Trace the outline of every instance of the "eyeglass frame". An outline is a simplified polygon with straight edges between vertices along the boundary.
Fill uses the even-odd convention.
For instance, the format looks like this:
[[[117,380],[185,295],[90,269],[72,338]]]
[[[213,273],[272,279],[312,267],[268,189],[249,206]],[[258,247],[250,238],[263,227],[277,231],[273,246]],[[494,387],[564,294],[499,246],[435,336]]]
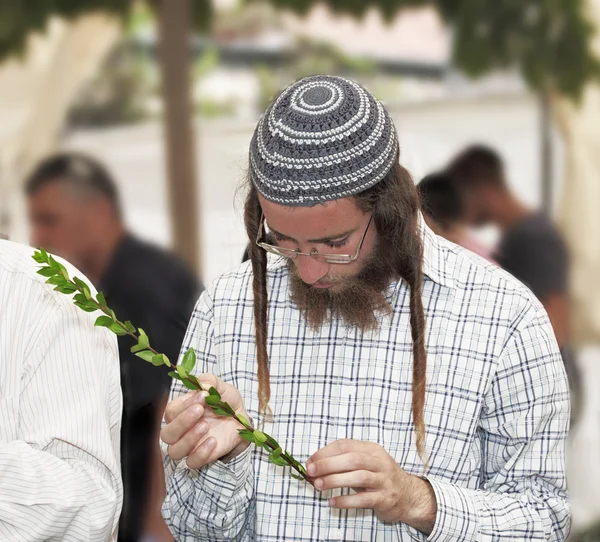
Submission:
[[[347,254],[320,254],[316,248],[309,252],[301,252],[300,249],[292,249],[270,244],[260,240],[265,231],[265,216],[262,212],[256,240],[256,244],[265,251],[279,256],[294,260],[299,256],[308,256],[324,263],[335,264],[349,264],[357,260],[368,231],[373,219],[373,215],[370,216],[367,226],[358,244],[354,256]]]

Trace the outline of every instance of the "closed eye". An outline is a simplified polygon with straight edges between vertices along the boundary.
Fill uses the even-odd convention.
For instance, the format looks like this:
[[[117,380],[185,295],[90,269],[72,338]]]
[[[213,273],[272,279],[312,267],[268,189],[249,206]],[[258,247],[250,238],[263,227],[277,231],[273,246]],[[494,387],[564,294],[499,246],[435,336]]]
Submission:
[[[348,243],[349,237],[347,237],[341,240],[332,241],[328,241],[324,243],[327,247],[334,248],[339,248],[344,246]]]

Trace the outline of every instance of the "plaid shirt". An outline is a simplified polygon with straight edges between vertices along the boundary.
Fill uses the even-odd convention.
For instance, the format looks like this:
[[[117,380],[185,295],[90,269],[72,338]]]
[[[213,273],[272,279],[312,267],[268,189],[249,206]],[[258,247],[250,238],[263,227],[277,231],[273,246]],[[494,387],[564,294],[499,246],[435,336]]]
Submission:
[[[431,462],[427,475],[438,501],[435,527],[428,538],[405,524],[382,523],[371,510],[334,510],[327,505],[327,498],[350,490],[317,492],[308,484],[289,477],[288,470],[270,463],[265,452],[253,446],[227,464],[217,462],[198,470],[189,470],[183,461],[166,460],[167,494],[162,513],[178,541],[378,541],[565,540],[570,528],[570,512],[565,483],[565,445],[569,415],[569,392],[559,352],[547,314],[526,287],[494,265],[434,235],[424,226],[422,230],[425,250],[423,298],[427,325],[426,449]],[[269,308],[268,327],[273,423],[264,423],[264,429],[302,462],[334,439],[348,438],[379,443],[408,472],[421,475],[424,469],[416,450],[411,410],[412,348],[409,320],[409,289],[403,281],[390,285],[388,293],[394,313],[380,318],[378,331],[363,333],[336,320],[313,332],[289,298],[287,265],[280,259],[270,259],[268,269]],[[220,278],[199,298],[183,348],[194,347],[198,355],[197,373],[212,372],[239,389],[249,414],[258,420],[257,386],[251,269],[247,263]],[[187,391],[176,381],[172,391],[172,398]]]

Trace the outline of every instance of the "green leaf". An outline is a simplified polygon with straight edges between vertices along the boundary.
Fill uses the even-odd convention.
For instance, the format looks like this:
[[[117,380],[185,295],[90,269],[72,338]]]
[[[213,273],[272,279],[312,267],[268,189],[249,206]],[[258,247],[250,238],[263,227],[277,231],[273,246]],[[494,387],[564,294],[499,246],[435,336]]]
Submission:
[[[126,321],[125,324],[126,328],[132,333],[136,333],[136,329],[130,321]]]
[[[49,255],[47,260],[51,268],[56,269],[54,270],[60,271],[61,267],[61,264],[58,263],[52,255]]]
[[[155,355],[152,361],[152,363],[156,366],[165,365],[170,367],[170,363],[166,355],[164,354],[159,354]]]
[[[65,285],[57,286],[54,289],[54,290],[67,295],[71,294],[77,291],[76,287],[68,283],[63,284]]]
[[[237,414],[236,417],[246,428],[251,427],[250,421],[244,416],[241,414]]]
[[[261,446],[265,444],[267,440],[267,436],[264,433],[257,429],[255,429],[253,433],[257,446]]]
[[[215,407],[211,407],[214,413],[220,416],[230,417],[230,414],[219,406],[213,406]]]
[[[267,435],[267,443],[271,448],[275,449],[280,447],[279,443],[272,437]]]
[[[239,435],[246,440],[254,444],[256,443],[253,431],[252,431],[248,429],[240,429],[242,430],[238,430]]]
[[[40,264],[45,262],[45,260],[43,256],[39,250],[35,250],[32,256],[32,257],[36,262]]]
[[[96,296],[96,299],[100,305],[106,305],[106,300],[102,292],[98,292]]]
[[[163,365],[163,361],[162,354],[157,354],[152,357],[151,362],[154,366],[159,366]]]
[[[49,256],[46,250],[42,247],[41,249],[40,247],[40,251],[44,259],[44,261],[48,261],[49,257]]]
[[[78,293],[73,297],[74,301],[75,301],[79,303],[86,304],[87,306],[88,301],[84,295],[85,294],[79,293]],[[63,280],[65,280],[61,278],[63,277],[60,278]]]
[[[126,330],[117,322],[113,322],[115,323],[108,328],[114,333],[119,336],[124,336],[128,334]]]
[[[227,402],[223,402],[221,397],[221,402],[220,404],[223,409],[227,411],[230,416],[235,416],[236,414],[235,412]]]
[[[114,323],[114,322],[110,317],[103,315],[104,316],[100,316],[96,319],[95,326],[110,328]]]
[[[149,345],[149,339],[148,337],[142,328],[138,328],[138,333],[139,331],[140,336],[138,340],[138,345],[142,346],[146,349]]]
[[[273,459],[269,456],[269,459],[276,465],[284,467],[288,466],[288,464],[284,459],[280,457]]]
[[[205,398],[206,403],[211,406],[217,406],[220,402],[220,398],[213,395],[210,395]]]
[[[182,381],[182,379],[177,372],[173,371],[172,371],[167,374],[170,376],[170,377],[180,381]]]
[[[209,394],[212,396],[217,397],[219,401],[221,400],[221,396],[217,389],[213,387],[210,387],[209,390]]]
[[[47,277],[50,277],[56,275],[57,273],[56,271],[48,267],[44,267],[37,271],[37,274]]]
[[[148,362],[152,362],[154,355],[151,351],[147,350],[141,352],[135,353],[136,356]]]
[[[142,345],[138,344],[136,344],[130,348],[130,350],[132,353],[136,353],[142,350],[146,349],[146,347]]]
[[[296,474],[292,471],[293,472],[290,472],[291,477],[295,478],[296,479],[301,481],[304,480],[304,477],[300,475]]]
[[[282,452],[282,448],[280,447],[278,447],[274,450],[273,450],[269,456],[269,459],[273,460],[274,459],[279,458]]]
[[[188,376],[187,373],[184,368],[180,365],[179,364],[176,368],[176,370],[178,373],[182,378],[186,378]]]
[[[188,373],[194,369],[196,362],[196,355],[194,349],[190,347],[186,352],[183,357],[181,364]]]
[[[196,390],[200,389],[200,388],[196,386],[197,385],[191,382],[187,379],[182,379],[182,381],[185,387],[191,390]]]
[[[60,271],[61,275],[67,280],[71,279],[70,278],[68,273],[66,269],[63,267]]]
[[[98,310],[98,308],[96,307],[90,307],[89,305],[79,302],[75,302],[74,304],[78,307],[86,312],[94,312]]]
[[[55,275],[46,280],[46,283],[49,284],[58,286],[62,286],[69,283],[60,275]]]

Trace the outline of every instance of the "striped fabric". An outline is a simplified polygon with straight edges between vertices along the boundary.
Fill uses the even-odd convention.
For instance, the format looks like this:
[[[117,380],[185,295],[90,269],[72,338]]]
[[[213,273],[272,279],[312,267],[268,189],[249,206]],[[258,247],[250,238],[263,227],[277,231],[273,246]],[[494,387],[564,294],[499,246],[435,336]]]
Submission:
[[[189,470],[183,462],[166,461],[167,497],[162,511],[178,541],[386,541],[565,540],[570,528],[570,510],[566,494],[564,449],[569,417],[568,387],[558,348],[547,316],[540,304],[524,286],[494,265],[438,237],[425,227],[423,233],[425,251],[423,300],[426,313],[428,362],[425,416],[430,467],[427,473],[435,492],[438,506],[436,524],[429,538],[403,524],[382,524],[371,510],[332,511],[326,502],[333,492],[317,493],[309,484],[292,479],[284,468],[271,465],[264,452],[252,446],[228,464],[217,462],[199,470]],[[287,265],[274,257],[269,264],[269,343],[273,420],[263,428],[303,463],[317,450],[341,437],[380,443],[408,473],[421,474],[423,468],[416,451],[411,411],[412,350],[409,321],[409,291],[404,281],[391,285],[388,292],[394,314],[381,318],[379,331],[362,334],[336,320],[316,333],[310,329],[289,299]],[[199,360],[197,372],[213,372],[239,389],[251,417],[258,419],[257,385],[251,271],[248,263],[218,279],[199,299],[183,346],[196,348]],[[172,398],[186,392],[177,382],[172,389]]]
[[[67,296],[54,292],[36,272],[38,266],[31,258],[31,248],[0,240],[0,540],[8,542],[43,541],[72,542],[116,540],[116,529],[122,501],[119,449],[122,401],[116,339],[107,330],[93,327],[95,316],[75,307]],[[64,262],[70,273],[81,274]]]

